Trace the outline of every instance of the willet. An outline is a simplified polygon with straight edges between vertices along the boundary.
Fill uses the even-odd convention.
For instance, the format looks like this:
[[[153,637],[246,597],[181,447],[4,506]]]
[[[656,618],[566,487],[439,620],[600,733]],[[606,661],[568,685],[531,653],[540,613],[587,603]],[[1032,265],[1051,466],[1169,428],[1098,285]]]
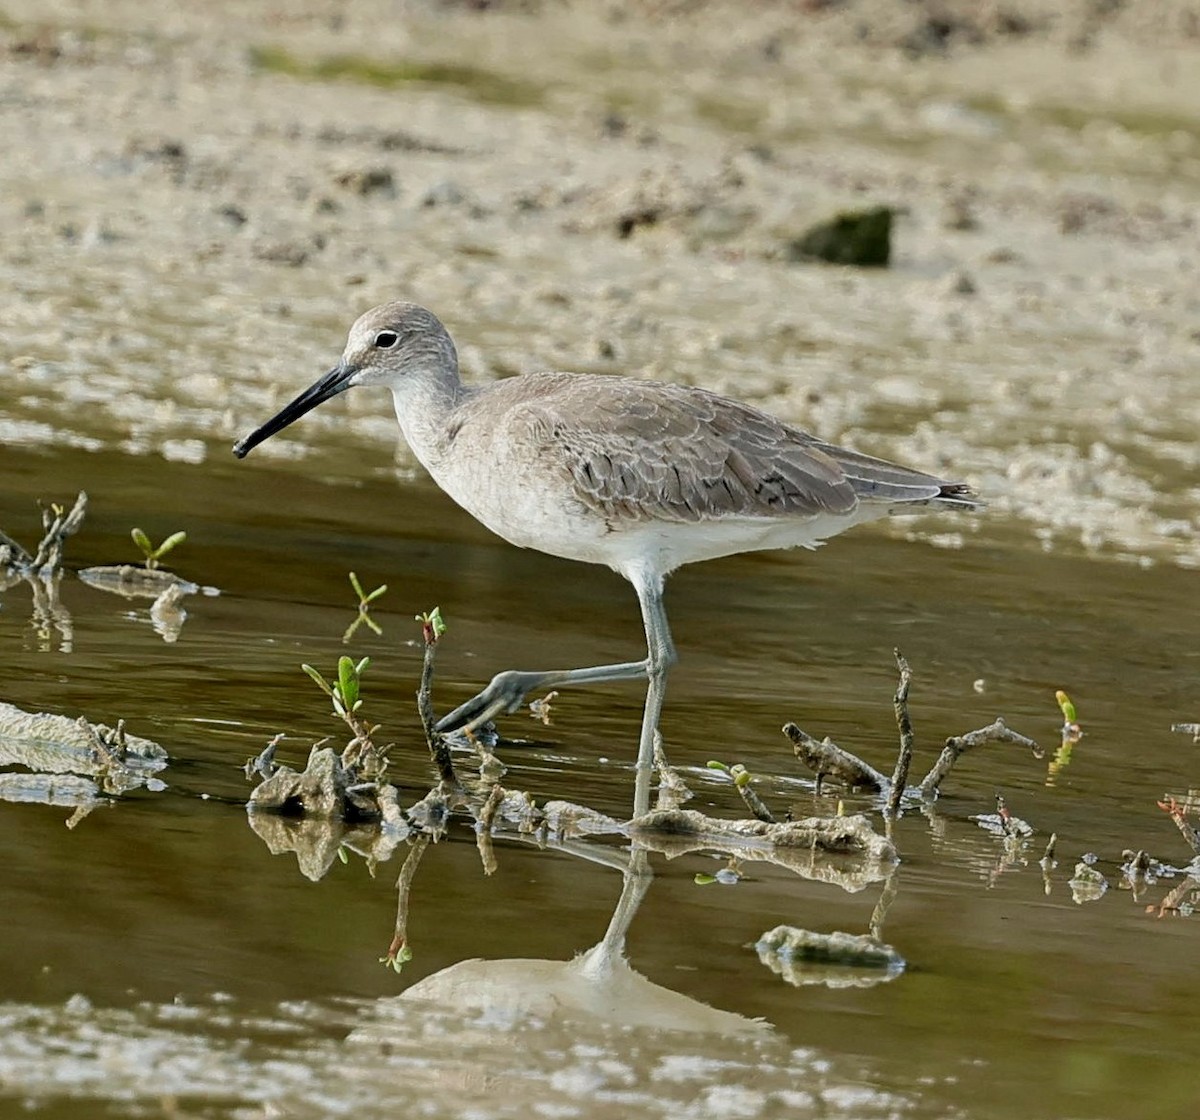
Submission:
[[[324,401],[356,385],[384,385],[391,390],[401,433],[439,487],[483,524],[509,542],[564,558],[608,565],[631,582],[639,600],[648,647],[644,660],[574,669],[501,672],[477,695],[440,720],[438,730],[473,729],[502,713],[515,711],[530,693],[557,686],[640,678],[648,681],[637,763],[635,814],[647,809],[653,753],[668,669],[677,660],[663,604],[664,578],[682,564],[756,550],[814,546],[858,523],[918,507],[975,508],[970,487],[829,444],[746,404],[697,388],[626,378],[554,372],[527,374],[485,385],[465,385],[460,378],[455,346],[443,325],[428,309],[398,301],[369,310],[353,324],[340,363],[233,448],[238,458]]]

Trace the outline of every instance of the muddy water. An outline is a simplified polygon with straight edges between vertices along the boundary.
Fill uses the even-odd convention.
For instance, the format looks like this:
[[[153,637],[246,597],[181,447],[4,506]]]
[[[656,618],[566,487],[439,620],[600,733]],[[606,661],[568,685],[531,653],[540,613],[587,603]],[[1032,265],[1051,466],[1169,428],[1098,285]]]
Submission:
[[[683,659],[671,682],[663,728],[671,755],[712,813],[738,815],[735,795],[701,768],[710,757],[748,765],[770,803],[801,815],[835,812],[837,794],[817,795],[777,729],[788,718],[889,768],[893,752],[891,647],[900,645],[917,671],[912,700],[921,772],[945,735],[988,723],[996,714],[1053,748],[1059,721],[1052,690],[1069,689],[1087,731],[1063,767],[1006,745],[965,756],[935,807],[901,819],[898,891],[881,932],[909,963],[901,977],[862,986],[791,985],[758,962],[752,943],[776,924],[865,933],[881,884],[850,893],[757,863],[735,887],[693,882],[722,865],[703,855],[651,863],[656,876],[628,934],[629,964],[649,982],[613,1008],[565,1028],[539,1002],[540,972],[472,979],[455,1000],[393,1002],[413,984],[469,958],[563,961],[599,942],[622,887],[618,870],[568,854],[500,841],[498,873],[484,877],[470,831],[459,827],[426,855],[416,880],[409,933],[415,956],[399,978],[377,963],[391,937],[396,860],[369,876],[357,856],[310,883],[290,855],[273,856],[246,823],[243,762],[278,730],[290,734],[283,751],[300,759],[308,742],[337,729],[298,663],[332,666],[353,613],[346,572],[390,587],[377,609],[384,637],[358,633],[350,649],[370,656],[368,710],[397,742],[406,800],[429,783],[412,697],[420,663],[412,614],[439,603],[451,626],[440,653],[437,702],[447,708],[499,667],[608,661],[636,650],[639,628],[631,592],[614,576],[514,550],[487,535],[423,480],[340,479],[265,461],[144,465],[120,454],[8,449],[1,454],[9,532],[33,536],[34,497],[92,489],[92,514],[69,550],[73,566],[129,558],[132,522],[156,539],[183,525],[191,534],[174,565],[187,578],[221,587],[220,598],[192,598],[177,642],[165,644],[140,607],[67,579],[61,597],[73,620],[70,653],[30,625],[26,588],[6,591],[0,621],[8,701],[128,725],[170,749],[169,791],[135,793],[65,829],[66,808],[3,805],[3,934],[0,1065],[9,1093],[50,1104],[65,1092],[126,1107],[170,1094],[216,1114],[272,1099],[299,1115],[397,1106],[416,1085],[431,1115],[514,1115],[534,1102],[584,1116],[673,1113],[759,1115],[1182,1116],[1195,1110],[1194,1060],[1200,1040],[1186,979],[1194,957],[1194,921],[1155,910],[1179,878],[1128,891],[1116,867],[1126,846],[1181,865],[1190,854],[1154,800],[1195,782],[1195,749],[1167,725],[1194,714],[1195,652],[1180,607],[1191,573],[1043,554],[1018,537],[945,550],[865,528],[812,555],[729,559],[676,575],[667,600]],[[551,728],[510,716],[504,730],[539,742],[506,752],[508,785],[622,814],[631,796],[639,690],[617,685],[562,696]],[[998,789],[1037,835],[1015,855],[968,817],[991,812]],[[1087,851],[1111,886],[1097,901],[1075,902],[1066,880]],[[1050,832],[1058,833],[1058,866],[1044,874],[1037,862]],[[664,988],[682,998],[659,1013]]]

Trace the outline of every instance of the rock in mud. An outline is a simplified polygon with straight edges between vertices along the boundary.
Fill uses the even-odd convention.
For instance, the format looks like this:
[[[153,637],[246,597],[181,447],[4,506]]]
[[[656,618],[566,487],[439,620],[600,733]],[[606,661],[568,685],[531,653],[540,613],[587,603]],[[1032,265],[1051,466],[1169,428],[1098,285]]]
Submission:
[[[794,262],[816,260],[828,263],[866,267],[886,267],[890,264],[891,236],[894,211],[886,206],[869,209],[843,212],[830,221],[819,223],[788,243],[785,250],[786,259]]]

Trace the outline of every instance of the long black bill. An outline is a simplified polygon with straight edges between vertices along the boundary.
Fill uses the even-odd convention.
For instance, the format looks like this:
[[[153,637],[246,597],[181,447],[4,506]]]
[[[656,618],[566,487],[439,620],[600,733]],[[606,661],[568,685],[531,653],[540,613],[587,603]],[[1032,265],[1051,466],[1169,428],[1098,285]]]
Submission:
[[[351,376],[358,371],[355,367],[339,364],[283,408],[273,417],[236,444],[232,450],[236,457],[243,458],[256,446],[321,404],[349,388]]]

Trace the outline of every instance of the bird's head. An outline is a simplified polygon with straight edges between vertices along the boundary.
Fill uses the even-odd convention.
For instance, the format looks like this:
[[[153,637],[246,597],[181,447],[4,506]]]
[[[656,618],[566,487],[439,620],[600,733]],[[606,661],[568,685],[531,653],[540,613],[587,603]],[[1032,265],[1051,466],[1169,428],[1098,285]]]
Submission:
[[[351,327],[343,354],[338,364],[266,422],[235,445],[234,454],[241,459],[253,448],[324,402],[352,387],[360,385],[385,385],[396,391],[415,376],[421,375],[458,380],[457,355],[449,335],[438,318],[420,305],[393,301],[366,311]]]

